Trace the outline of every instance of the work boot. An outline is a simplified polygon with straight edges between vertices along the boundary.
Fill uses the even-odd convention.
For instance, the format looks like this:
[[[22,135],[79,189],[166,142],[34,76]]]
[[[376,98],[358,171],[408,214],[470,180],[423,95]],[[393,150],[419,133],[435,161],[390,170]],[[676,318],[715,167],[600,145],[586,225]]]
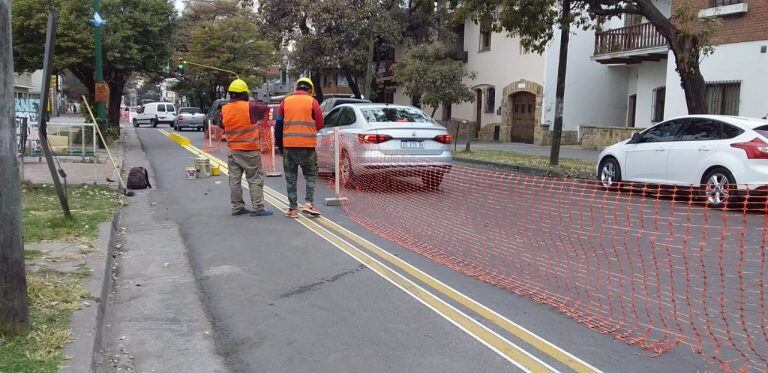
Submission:
[[[304,206],[301,206],[301,212],[312,215],[313,216],[320,216],[320,211],[317,211],[314,204],[309,203],[305,203]]]
[[[273,214],[273,212],[264,208],[263,208],[260,210],[254,211],[250,213],[250,216],[257,217],[268,216],[272,216]]]
[[[243,208],[237,211],[233,212],[232,211],[232,216],[237,216],[249,214],[253,213],[253,211],[251,211],[245,208]]]
[[[298,210],[294,209],[288,209],[286,212],[286,216],[287,216],[291,218],[299,218],[299,215]]]

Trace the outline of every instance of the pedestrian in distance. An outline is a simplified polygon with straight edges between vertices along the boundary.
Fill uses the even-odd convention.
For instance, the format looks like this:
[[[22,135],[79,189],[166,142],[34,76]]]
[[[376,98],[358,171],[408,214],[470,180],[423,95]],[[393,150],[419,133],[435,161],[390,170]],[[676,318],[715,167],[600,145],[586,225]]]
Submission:
[[[235,79],[227,89],[231,100],[221,108],[221,125],[227,137],[227,145],[229,149],[228,163],[231,207],[233,216],[248,214],[252,216],[271,216],[273,212],[265,208],[263,195],[264,175],[262,168],[260,150],[260,134],[259,127],[253,124],[262,118],[251,118],[251,105],[249,101],[249,90],[246,82],[240,79]],[[244,173],[248,183],[253,210],[246,209],[242,194],[242,177]]]
[[[305,204],[301,206],[301,211],[312,216],[318,216],[322,214],[314,207],[314,192],[317,175],[316,135],[318,131],[324,128],[324,120],[322,110],[318,102],[314,98],[314,84],[309,78],[302,78],[297,81],[295,93],[285,98],[281,103],[276,120],[275,135],[276,148],[283,156],[283,162],[289,202],[289,208],[286,214],[292,218],[299,218],[297,186],[298,172],[299,166],[304,176],[306,185]]]

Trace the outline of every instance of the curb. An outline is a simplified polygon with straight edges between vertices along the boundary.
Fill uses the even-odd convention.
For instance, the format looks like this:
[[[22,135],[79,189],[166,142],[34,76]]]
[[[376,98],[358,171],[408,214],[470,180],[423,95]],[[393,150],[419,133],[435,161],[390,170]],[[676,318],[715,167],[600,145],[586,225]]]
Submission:
[[[485,161],[454,156],[453,160],[457,162],[464,163],[468,165],[483,166],[494,169],[517,172],[523,174],[547,177],[552,177],[578,179],[594,179],[594,175],[585,173],[570,175],[562,172],[533,167]]]
[[[93,245],[98,253],[89,257],[86,261],[88,267],[93,269],[91,275],[85,285],[85,290],[91,293],[91,297],[81,303],[82,308],[72,314],[70,325],[72,331],[70,343],[65,346],[63,353],[69,360],[59,369],[59,373],[70,373],[93,372],[95,368],[95,359],[97,352],[101,349],[105,316],[113,281],[112,274],[113,256],[116,248],[117,228],[120,214],[116,211],[111,222],[102,223],[99,227],[99,236]]]

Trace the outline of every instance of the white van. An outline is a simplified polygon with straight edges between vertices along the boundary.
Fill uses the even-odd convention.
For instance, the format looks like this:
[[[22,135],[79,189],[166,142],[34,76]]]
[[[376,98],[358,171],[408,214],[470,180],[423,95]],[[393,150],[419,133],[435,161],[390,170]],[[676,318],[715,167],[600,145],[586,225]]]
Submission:
[[[174,105],[170,103],[160,102],[151,102],[140,107],[136,114],[133,115],[132,123],[135,128],[142,124],[148,124],[156,128],[158,124],[163,123],[167,124],[172,127],[176,119],[176,109]]]

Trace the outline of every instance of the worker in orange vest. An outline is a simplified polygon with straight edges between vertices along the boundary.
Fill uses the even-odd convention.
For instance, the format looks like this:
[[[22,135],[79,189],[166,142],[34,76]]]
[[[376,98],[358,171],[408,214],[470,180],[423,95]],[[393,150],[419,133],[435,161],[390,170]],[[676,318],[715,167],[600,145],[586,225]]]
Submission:
[[[231,100],[221,108],[221,124],[227,137],[227,145],[229,149],[228,163],[229,173],[230,197],[233,215],[269,216],[273,213],[265,208],[263,195],[264,175],[261,164],[259,127],[255,124],[260,118],[251,118],[251,105],[249,101],[249,90],[246,82],[240,79],[235,79],[227,89]],[[242,192],[241,179],[244,172],[249,186],[253,211],[245,208]]]
[[[300,207],[303,213],[318,217],[320,213],[315,207],[313,202],[317,171],[316,135],[318,131],[324,128],[324,120],[322,110],[318,102],[314,98],[314,86],[310,78],[302,78],[297,81],[295,93],[285,98],[280,105],[276,122],[275,133],[275,140],[277,149],[283,156],[284,171],[286,179],[289,204],[287,215],[292,218],[299,218],[297,188],[298,168],[301,167],[306,183],[305,204]]]

